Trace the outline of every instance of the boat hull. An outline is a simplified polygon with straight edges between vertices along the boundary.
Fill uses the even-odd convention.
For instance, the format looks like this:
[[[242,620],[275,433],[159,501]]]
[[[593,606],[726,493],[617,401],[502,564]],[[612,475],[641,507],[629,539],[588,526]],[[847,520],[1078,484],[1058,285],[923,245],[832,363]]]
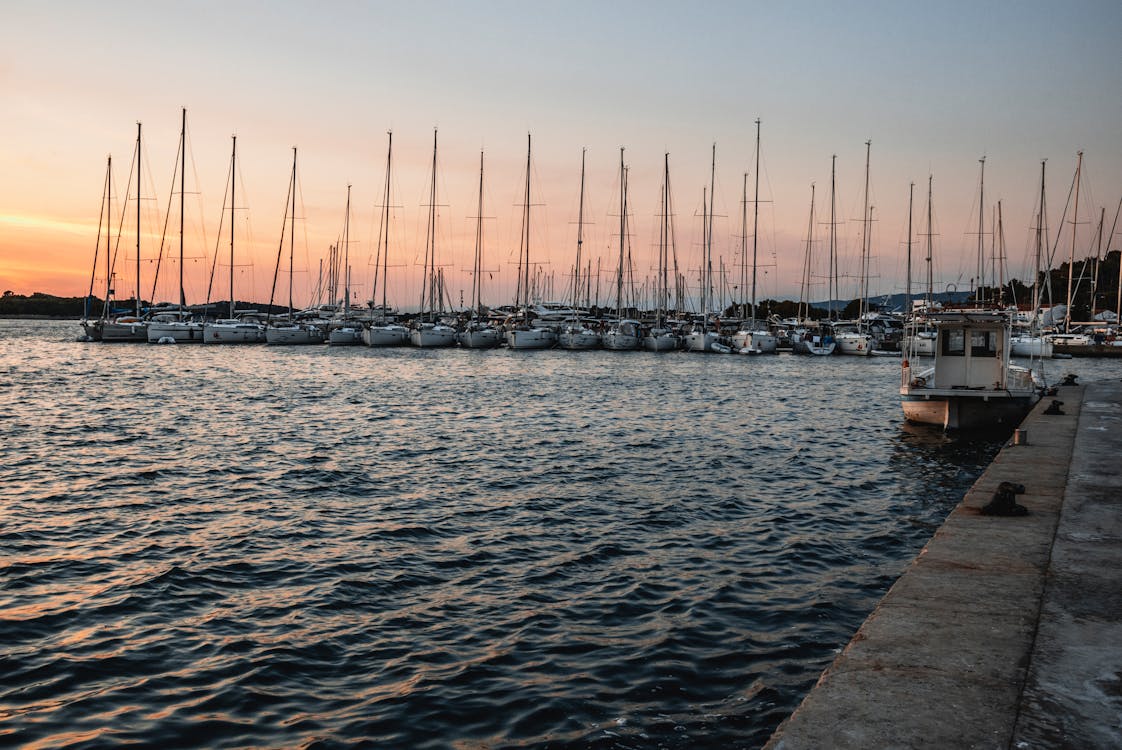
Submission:
[[[151,343],[158,343],[162,340],[172,339],[177,343],[203,343],[203,325],[198,323],[170,322],[165,323],[159,322],[153,322],[148,325],[147,332],[147,340]]]
[[[454,346],[456,342],[456,330],[448,326],[437,325],[418,329],[413,329],[410,333],[410,341],[413,346],[421,348],[437,348]]]
[[[639,336],[617,331],[607,331],[602,338],[602,345],[604,349],[620,351],[638,349],[641,341]]]
[[[203,343],[216,344],[259,343],[265,340],[264,327],[252,324],[203,324]]]
[[[663,334],[652,334],[644,337],[642,343],[642,348],[648,351],[657,352],[677,350],[680,340],[676,335],[669,333]]]
[[[552,330],[545,328],[532,328],[530,329],[511,329],[506,332],[507,344],[510,349],[543,349],[552,347],[556,342],[556,335]]]
[[[403,326],[394,324],[373,326],[363,331],[362,336],[363,342],[372,347],[379,347],[402,346],[409,343],[409,331]]]
[[[766,331],[747,331],[741,330],[731,336],[731,345],[734,350],[750,349],[757,353],[778,353],[778,337]]]
[[[335,346],[359,345],[363,343],[362,333],[362,329],[348,326],[331,330],[328,334],[327,344]]]
[[[1012,356],[1030,358],[1047,358],[1052,357],[1054,352],[1052,342],[1044,337],[1032,336],[1015,336],[1010,339],[1010,352]]]
[[[713,332],[694,332],[687,334],[684,338],[683,347],[686,351],[693,352],[712,352],[717,351],[715,345],[719,344],[719,336]]]
[[[845,355],[862,356],[868,356],[875,347],[875,339],[869,334],[843,334],[836,335],[835,340],[838,352]]]
[[[267,343],[273,345],[302,345],[321,344],[324,340],[323,332],[318,328],[311,326],[279,326],[266,328],[265,335]]]
[[[101,326],[100,341],[109,342],[147,342],[147,333],[148,323],[141,321],[128,323],[114,322],[105,323]]]
[[[598,348],[602,346],[602,337],[598,332],[585,328],[578,329],[564,329],[559,332],[557,339],[558,347],[567,350],[589,350]]]
[[[456,340],[462,347],[476,349],[495,348],[500,346],[503,341],[502,331],[489,327],[484,327],[464,330],[457,333]]]
[[[1008,428],[1019,424],[1037,400],[1035,394],[1014,395],[966,396],[925,395],[913,393],[902,393],[902,407],[905,419],[912,423],[939,426],[946,430],[975,430]]]

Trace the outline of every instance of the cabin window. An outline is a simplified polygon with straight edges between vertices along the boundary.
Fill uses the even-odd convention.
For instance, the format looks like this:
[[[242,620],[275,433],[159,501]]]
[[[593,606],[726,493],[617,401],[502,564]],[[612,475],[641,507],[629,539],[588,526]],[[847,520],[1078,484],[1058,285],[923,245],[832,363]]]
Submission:
[[[960,330],[948,330],[942,332],[942,354],[946,356],[965,356],[965,340],[964,331]]]
[[[971,333],[971,357],[996,357],[996,332],[992,331],[976,331]]]

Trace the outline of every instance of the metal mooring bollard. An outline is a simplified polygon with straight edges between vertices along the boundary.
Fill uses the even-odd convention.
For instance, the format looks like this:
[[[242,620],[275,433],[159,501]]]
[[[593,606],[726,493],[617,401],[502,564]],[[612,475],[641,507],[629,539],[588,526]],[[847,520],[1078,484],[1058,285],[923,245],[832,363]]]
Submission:
[[[1018,446],[1026,445],[1028,443],[1027,436],[1027,430],[1019,428],[1014,430],[1013,437],[1013,445]]]

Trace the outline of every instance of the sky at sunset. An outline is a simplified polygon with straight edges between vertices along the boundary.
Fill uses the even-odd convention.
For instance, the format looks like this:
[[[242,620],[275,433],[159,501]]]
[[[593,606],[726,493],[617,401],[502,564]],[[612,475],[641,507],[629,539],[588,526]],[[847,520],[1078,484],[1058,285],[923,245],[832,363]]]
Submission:
[[[628,167],[629,243],[636,286],[655,273],[663,155],[669,153],[678,262],[695,287],[702,254],[702,202],[716,143],[713,264],[726,267],[729,287],[738,284],[746,171],[750,235],[755,194],[755,120],[761,119],[758,252],[760,297],[797,298],[806,248],[812,183],[816,186],[815,257],[827,252],[831,156],[837,155],[836,201],[843,298],[855,297],[863,215],[866,141],[870,141],[872,294],[904,291],[909,183],[915,186],[915,255],[923,254],[928,176],[933,176],[936,285],[968,290],[978,258],[979,162],[985,156],[984,231],[987,250],[999,200],[1010,276],[1030,275],[1042,159],[1046,160],[1049,240],[1066,260],[1072,226],[1060,224],[1080,151],[1084,151],[1075,256],[1094,254],[1100,216],[1105,216],[1103,248],[1120,246],[1122,227],[1110,233],[1122,193],[1122,8],[1119,2],[571,2],[73,2],[2,0],[0,15],[0,290],[80,296],[89,290],[108,155],[113,156],[114,227],[125,212],[116,269],[116,296],[130,297],[135,286],[136,188],[127,182],[139,121],[142,125],[141,295],[158,301],[178,298],[179,187],[172,185],[183,107],[188,111],[184,272],[188,302],[203,302],[214,254],[219,253],[212,299],[227,299],[230,239],[222,214],[233,134],[238,138],[238,187],[235,216],[235,292],[241,300],[269,300],[295,146],[300,154],[294,290],[297,305],[311,304],[320,264],[343,230],[347,186],[351,184],[350,259],[353,301],[369,299],[385,176],[387,131],[393,131],[394,154],[389,303],[408,310],[419,303],[434,129],[439,130],[436,255],[454,303],[469,296],[481,151],[484,155],[484,301],[497,305],[514,301],[528,134],[533,138],[531,255],[551,298],[565,299],[576,248],[581,149],[587,148],[584,256],[600,267],[600,302],[608,301],[619,253],[619,148]],[[169,202],[172,206],[159,279],[153,279]],[[814,300],[827,297],[818,260]],[[94,272],[94,294],[104,294],[104,266]],[[288,299],[283,272],[277,301]]]

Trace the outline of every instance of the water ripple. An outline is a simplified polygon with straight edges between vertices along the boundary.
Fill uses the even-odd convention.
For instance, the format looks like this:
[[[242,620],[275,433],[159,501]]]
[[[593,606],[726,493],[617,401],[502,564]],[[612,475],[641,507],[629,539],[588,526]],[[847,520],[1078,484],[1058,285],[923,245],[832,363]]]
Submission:
[[[73,324],[4,322],[0,346],[0,480],[3,484],[0,573],[0,743],[60,747],[557,748],[758,747],[800,699],[998,447],[901,426],[891,360],[810,362],[799,358],[546,352],[106,346],[74,343]]]

